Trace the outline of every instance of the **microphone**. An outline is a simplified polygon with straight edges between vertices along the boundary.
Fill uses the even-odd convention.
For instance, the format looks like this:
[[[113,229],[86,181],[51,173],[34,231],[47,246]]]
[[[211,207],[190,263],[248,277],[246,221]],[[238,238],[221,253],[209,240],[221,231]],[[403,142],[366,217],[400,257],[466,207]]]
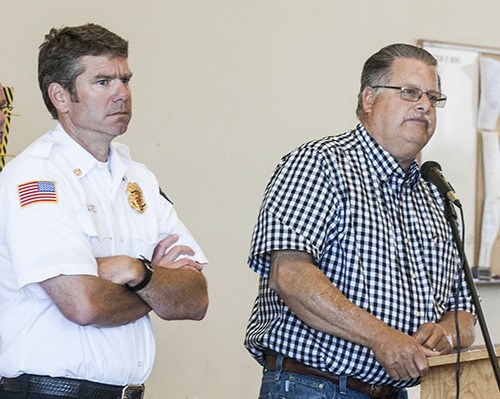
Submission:
[[[446,180],[442,173],[441,167],[438,162],[430,161],[426,161],[421,167],[421,173],[423,178],[427,181],[435,185],[442,196],[450,201],[456,205],[457,207],[462,208],[462,206],[458,197],[450,183]]]

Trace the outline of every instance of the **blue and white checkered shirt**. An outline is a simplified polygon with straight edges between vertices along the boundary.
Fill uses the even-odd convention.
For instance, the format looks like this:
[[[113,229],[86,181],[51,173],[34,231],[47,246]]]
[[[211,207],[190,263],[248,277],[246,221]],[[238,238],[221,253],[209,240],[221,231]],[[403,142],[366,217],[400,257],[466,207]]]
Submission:
[[[367,348],[344,339],[315,330],[299,320],[268,285],[271,250],[299,250],[311,254],[317,266],[349,300],[397,330],[412,335],[424,322],[438,322],[444,313],[456,308],[473,313],[473,308],[464,279],[459,291],[459,302],[455,303],[454,295],[460,263],[449,226],[443,215],[443,202],[435,187],[423,180],[415,160],[406,174],[396,160],[372,139],[360,123],[355,130],[308,143],[283,157],[268,185],[253,236],[249,266],[261,276],[259,291],[248,326],[245,345],[258,362],[263,364],[266,351],[275,351],[316,368],[336,374],[344,374],[372,384],[390,384],[396,386],[414,386],[419,380],[393,381]]]

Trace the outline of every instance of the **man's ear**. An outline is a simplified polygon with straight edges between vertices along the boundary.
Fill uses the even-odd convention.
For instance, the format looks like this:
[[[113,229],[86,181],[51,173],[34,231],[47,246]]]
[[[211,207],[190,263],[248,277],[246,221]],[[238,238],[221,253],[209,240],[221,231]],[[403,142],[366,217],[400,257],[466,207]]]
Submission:
[[[363,91],[362,94],[362,104],[364,113],[365,113],[369,114],[372,110],[373,105],[375,101],[376,96],[375,89],[369,86],[366,86]]]
[[[60,84],[54,82],[49,85],[48,90],[48,95],[52,103],[59,113],[63,114],[67,113],[70,102],[70,96],[67,90],[63,88]]]

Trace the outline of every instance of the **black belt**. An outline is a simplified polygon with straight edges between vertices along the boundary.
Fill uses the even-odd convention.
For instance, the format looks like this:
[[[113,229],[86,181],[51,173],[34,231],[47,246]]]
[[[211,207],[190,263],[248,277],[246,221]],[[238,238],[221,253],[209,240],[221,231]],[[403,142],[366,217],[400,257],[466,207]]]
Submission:
[[[346,385],[351,389],[368,395],[374,399],[396,399],[400,389],[386,385],[372,385],[350,377],[347,377]],[[282,370],[288,372],[308,375],[330,381],[339,385],[340,377],[331,373],[311,367],[290,358],[284,357],[282,365]],[[271,371],[276,371],[277,367],[277,356],[273,355],[266,355],[265,369]]]
[[[15,378],[2,378],[0,382],[0,389],[11,392],[23,392],[75,398],[104,399],[142,399],[144,394],[144,385],[134,385],[120,386],[104,384],[84,380],[24,374]]]

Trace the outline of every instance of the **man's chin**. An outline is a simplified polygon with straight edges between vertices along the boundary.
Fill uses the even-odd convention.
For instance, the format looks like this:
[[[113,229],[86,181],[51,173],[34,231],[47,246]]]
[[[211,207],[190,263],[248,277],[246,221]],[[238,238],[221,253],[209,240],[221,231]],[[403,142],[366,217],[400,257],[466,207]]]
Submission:
[[[112,127],[114,131],[115,131],[117,135],[121,135],[127,131],[130,120],[131,120],[130,115],[121,115],[120,117],[115,120],[112,124]]]
[[[428,140],[432,137],[434,128],[431,129],[428,124],[422,123],[414,123],[407,126],[407,130],[412,136],[424,138],[426,140]]]
[[[127,123],[119,124],[117,124],[116,129],[116,135],[119,136],[123,134],[127,131],[128,127],[128,121]]]

